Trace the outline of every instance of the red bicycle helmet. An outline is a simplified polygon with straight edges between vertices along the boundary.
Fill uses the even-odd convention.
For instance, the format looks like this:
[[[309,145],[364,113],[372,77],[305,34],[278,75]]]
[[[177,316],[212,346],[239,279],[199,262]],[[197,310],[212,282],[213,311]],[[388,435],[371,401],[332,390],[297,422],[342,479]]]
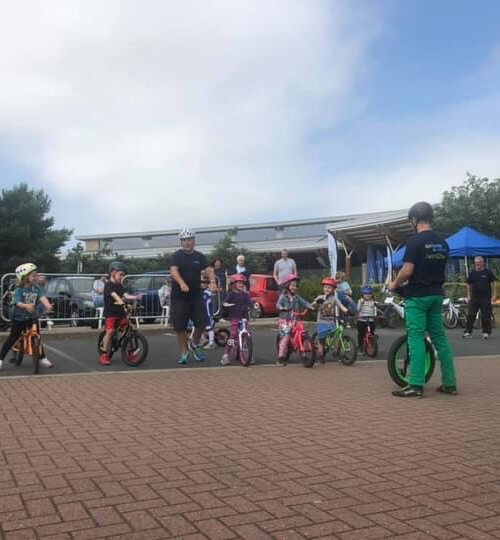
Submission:
[[[231,276],[230,277],[230,283],[242,282],[246,283],[247,281],[245,275],[241,274],[235,274]]]
[[[328,285],[334,288],[338,287],[337,286],[337,281],[335,278],[331,277],[325,277],[322,281],[322,285]]]

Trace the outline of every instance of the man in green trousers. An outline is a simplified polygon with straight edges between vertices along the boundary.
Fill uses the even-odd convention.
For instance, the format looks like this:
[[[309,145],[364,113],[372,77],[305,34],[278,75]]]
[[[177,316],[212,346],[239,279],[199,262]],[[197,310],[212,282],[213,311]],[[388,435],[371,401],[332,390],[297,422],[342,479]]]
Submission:
[[[448,243],[432,230],[433,208],[428,202],[418,202],[410,208],[408,215],[416,234],[408,239],[402,268],[395,279],[389,285],[389,290],[393,290],[407,282],[405,317],[408,337],[408,347],[411,360],[409,386],[392,392],[395,397],[422,397],[425,383],[425,360],[426,352],[424,340],[427,331],[437,351],[441,363],[442,383],[436,390],[441,393],[457,395],[457,387],[453,356],[444,328],[442,316],[443,286],[445,279],[445,266],[449,250]]]

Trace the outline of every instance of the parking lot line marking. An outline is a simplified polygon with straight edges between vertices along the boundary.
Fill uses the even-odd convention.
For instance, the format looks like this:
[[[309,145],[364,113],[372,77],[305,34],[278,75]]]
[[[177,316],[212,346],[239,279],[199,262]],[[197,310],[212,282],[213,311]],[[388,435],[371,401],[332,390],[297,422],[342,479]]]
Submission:
[[[86,372],[92,372],[93,370],[87,365],[76,358],[50,345],[44,344],[44,347],[48,350],[55,353],[55,354],[60,356],[65,359],[74,364]]]

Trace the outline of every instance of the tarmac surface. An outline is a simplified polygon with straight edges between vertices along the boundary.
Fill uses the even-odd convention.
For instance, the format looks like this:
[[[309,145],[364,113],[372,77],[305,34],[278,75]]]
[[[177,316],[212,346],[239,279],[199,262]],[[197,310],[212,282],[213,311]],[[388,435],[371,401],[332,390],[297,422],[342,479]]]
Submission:
[[[140,331],[146,335],[149,345],[149,356],[139,368],[128,367],[122,362],[119,352],[113,357],[111,366],[105,367],[98,364],[97,340],[99,331],[84,327],[76,329],[58,325],[52,330],[43,332],[47,355],[54,363],[54,368],[48,370],[42,368],[42,373],[73,373],[146,370],[167,369],[186,369],[177,365],[178,353],[176,338],[172,330],[158,325],[141,324]],[[462,329],[447,331],[454,353],[457,357],[466,356],[491,355],[498,354],[500,350],[500,336],[497,329],[491,339],[486,341],[482,339],[480,331],[475,331],[473,338],[465,341],[462,337]],[[265,319],[252,322],[253,332],[254,360],[257,365],[275,363],[276,329],[277,324],[274,320]],[[379,352],[376,359],[384,363],[389,349],[394,340],[404,332],[404,328],[392,330],[380,328],[376,330],[379,337]],[[19,368],[5,361],[4,368],[0,373],[0,378],[32,374],[32,362],[28,356]],[[217,366],[224,351],[220,348],[210,351],[206,351],[207,361],[201,364],[194,361],[191,356],[190,367]],[[356,331],[352,329],[347,332],[356,340]],[[290,362],[299,362],[297,355],[293,355]],[[315,325],[311,323],[310,328],[312,334]],[[366,361],[366,358],[360,357],[358,361]]]

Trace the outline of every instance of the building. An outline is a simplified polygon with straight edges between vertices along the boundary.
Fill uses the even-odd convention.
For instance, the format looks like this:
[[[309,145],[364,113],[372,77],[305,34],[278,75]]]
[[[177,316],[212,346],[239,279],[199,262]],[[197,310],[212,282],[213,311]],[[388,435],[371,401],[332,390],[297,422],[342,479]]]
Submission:
[[[268,271],[279,254],[280,250],[286,248],[302,269],[310,270],[328,269],[328,231],[332,231],[336,237],[339,249],[340,266],[345,265],[349,272],[351,266],[361,271],[362,264],[366,259],[367,246],[379,246],[384,247],[389,243],[393,248],[402,243],[411,230],[405,210],[346,215],[298,220],[239,225],[204,227],[196,229],[196,248],[206,254],[210,253],[216,243],[229,233],[234,232],[234,241],[240,247],[262,255]],[[179,248],[178,229],[94,235],[79,235],[76,239],[85,243],[85,253],[95,253],[106,248],[121,256],[147,258],[174,252]]]

